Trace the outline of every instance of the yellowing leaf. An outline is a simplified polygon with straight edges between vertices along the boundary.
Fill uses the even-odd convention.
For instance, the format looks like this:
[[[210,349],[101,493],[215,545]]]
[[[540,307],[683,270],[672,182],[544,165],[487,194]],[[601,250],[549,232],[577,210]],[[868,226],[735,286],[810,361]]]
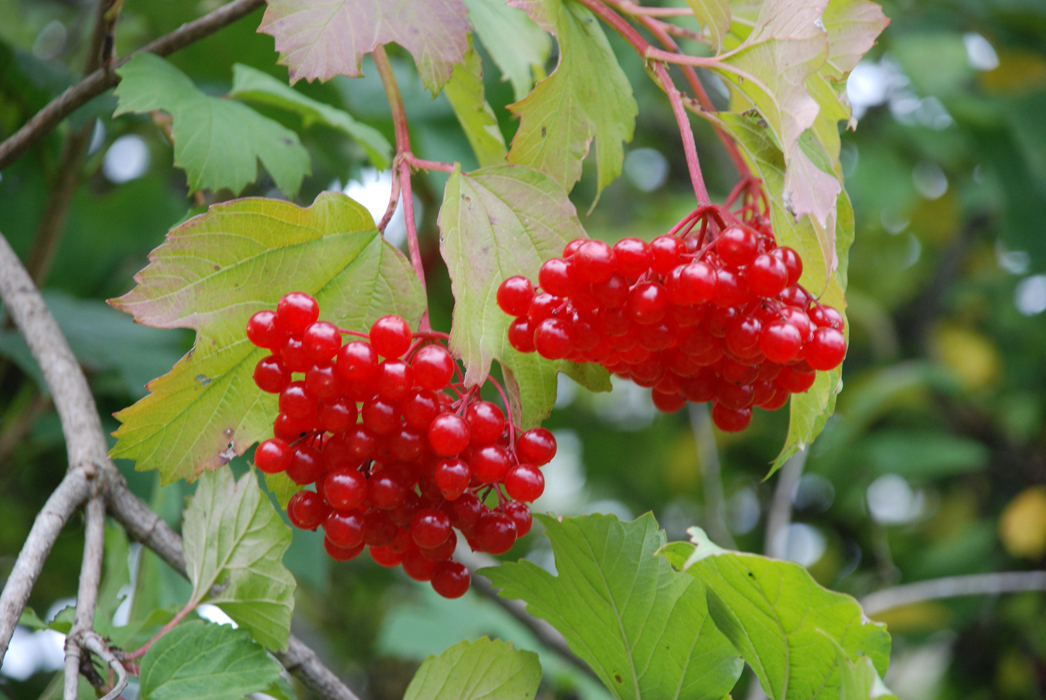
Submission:
[[[467,47],[468,20],[462,0],[270,0],[258,31],[274,36],[276,49],[280,54],[279,64],[288,66],[292,84],[300,79],[326,81],[337,75],[359,77],[361,58],[380,45],[392,42],[400,44],[412,54],[423,82],[435,94],[450,79],[454,64],[463,60]]]
[[[519,353],[507,342],[506,333],[512,319],[496,305],[496,290],[505,278],[519,274],[535,280],[542,261],[560,254],[568,241],[586,236],[573,207],[559,183],[531,168],[505,164],[463,174],[458,168],[448,181],[438,221],[441,232],[441,251],[450,273],[455,302],[450,348],[461,357],[466,369],[466,384],[481,384],[488,376],[492,360],[497,359],[502,365],[513,396],[518,396],[521,426],[530,427],[548,415],[556,399],[556,373],[562,371],[594,390],[609,390],[608,374],[602,367],[546,360],[534,353]]]
[[[624,155],[622,143],[631,140],[638,108],[632,94],[631,86],[621,69],[601,27],[590,11],[577,3],[558,0],[546,0],[539,9],[554,19],[555,32],[559,43],[560,61],[554,73],[540,82],[524,100],[508,107],[520,118],[520,126],[512,141],[509,157],[510,162],[534,167],[552,177],[568,190],[578,181],[592,138],[596,139],[597,183],[600,192],[621,173]]]
[[[478,54],[470,47],[464,62],[456,65],[451,79],[445,87],[444,92],[454,111],[457,118],[471,145],[481,167],[504,162],[507,150],[493,110],[485,99],[482,70],[482,62]]]
[[[705,34],[710,38],[713,51],[717,52],[721,50],[724,38],[730,29],[732,20],[729,0],[687,0],[696,17],[704,28]]]
[[[951,324],[942,324],[934,327],[930,340],[931,355],[955,374],[965,387],[972,389],[984,388],[992,385],[998,380],[1001,369],[1001,361],[998,350],[989,338],[971,329]]]
[[[416,324],[425,306],[420,285],[405,257],[381,238],[367,210],[342,194],[326,192],[309,209],[278,200],[246,199],[223,203],[171,230],[165,243],[151,254],[151,263],[136,276],[137,288],[111,303],[145,325],[163,328],[187,327],[198,331],[194,349],[167,374],[149,383],[150,395],[115,415],[121,422],[112,456],[136,460],[138,470],[158,469],[164,484],[182,478],[193,481],[204,470],[215,470],[270,433],[276,413],[276,396],[259,391],[252,379],[254,364],[268,353],[251,345],[245,338],[245,323],[254,312],[275,306],[281,295],[295,290],[313,294],[320,303],[321,317],[347,329],[364,330],[380,316],[396,312]]]
[[[1038,485],[1026,488],[1007,504],[999,519],[999,535],[1007,551],[1014,557],[1021,557],[1037,561],[1046,553],[1046,486]]]

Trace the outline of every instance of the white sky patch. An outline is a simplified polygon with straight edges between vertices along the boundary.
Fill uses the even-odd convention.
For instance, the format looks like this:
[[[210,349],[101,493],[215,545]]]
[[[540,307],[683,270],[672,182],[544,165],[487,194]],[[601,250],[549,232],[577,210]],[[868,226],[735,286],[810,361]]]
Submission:
[[[115,184],[121,184],[138,178],[145,174],[149,166],[151,158],[147,144],[139,135],[129,134],[117,138],[106,152],[103,163],[103,173],[107,179]]]
[[[1034,316],[1046,311],[1046,275],[1034,275],[1021,280],[1015,290],[1014,303],[1019,312],[1026,316]]]

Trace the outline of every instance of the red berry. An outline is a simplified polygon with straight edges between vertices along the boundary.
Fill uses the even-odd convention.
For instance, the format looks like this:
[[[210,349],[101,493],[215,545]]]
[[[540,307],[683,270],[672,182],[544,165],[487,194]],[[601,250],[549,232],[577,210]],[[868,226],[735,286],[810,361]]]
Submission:
[[[387,435],[397,428],[399,424],[399,410],[396,404],[379,397],[374,397],[364,402],[360,413],[365,427],[377,435]]]
[[[364,544],[363,536],[364,518],[360,511],[356,510],[341,511],[335,510],[326,519],[323,525],[326,537],[333,544],[342,548],[351,548]]]
[[[569,325],[563,320],[558,318],[548,318],[539,322],[534,335],[534,344],[537,351],[541,356],[547,359],[565,359],[570,353],[572,349]]]
[[[438,461],[433,474],[434,481],[447,501],[453,501],[460,497],[468,487],[472,477],[472,473],[467,463],[460,458]]]
[[[606,280],[614,273],[616,265],[615,253],[607,243],[597,240],[589,240],[580,245],[572,257],[573,275],[576,279],[589,283],[598,283]]]
[[[666,275],[679,264],[681,255],[686,251],[685,246],[676,236],[662,235],[652,241],[649,248],[650,254],[650,267],[659,274]]]
[[[789,396],[788,392],[777,387],[771,399],[757,405],[761,408],[768,411],[773,411],[783,407],[788,400]]]
[[[427,559],[417,548],[404,552],[401,564],[405,573],[411,578],[417,581],[424,582],[430,581],[436,562]]]
[[[288,516],[292,524],[299,529],[313,530],[323,523],[330,511],[329,507],[318,494],[312,491],[302,490],[292,496],[288,503],[287,510]]]
[[[396,402],[406,398],[410,392],[414,382],[413,370],[411,366],[398,359],[389,359],[382,362],[379,366],[375,376],[375,387],[379,396],[390,402]]]
[[[457,455],[469,445],[471,434],[469,426],[466,420],[456,414],[444,413],[434,418],[428,428],[428,438],[433,449],[437,454],[447,457],[452,457]]]
[[[527,316],[520,316],[510,324],[507,335],[509,342],[516,351],[527,353],[535,351],[534,336],[534,327]]]
[[[717,281],[715,295],[711,301],[716,305],[723,308],[732,307],[737,307],[745,303],[750,295],[741,274],[737,271],[722,269],[717,272]]]
[[[472,472],[481,483],[491,484],[503,480],[511,466],[511,459],[506,449],[498,445],[485,445],[472,452],[468,459],[468,463]]]
[[[637,238],[630,237],[619,240],[614,246],[617,271],[626,277],[637,277],[650,268],[651,255],[649,245],[644,241]]]
[[[624,277],[619,274],[615,274],[605,280],[592,285],[592,291],[599,301],[600,309],[616,309],[625,306],[629,297],[630,286]]]
[[[413,372],[414,382],[421,388],[432,390],[442,389],[448,385],[453,377],[455,368],[453,358],[443,346],[436,344],[421,347],[410,362]]]
[[[278,438],[274,438],[263,441],[256,449],[254,455],[255,465],[260,471],[269,474],[284,472],[291,463],[292,449],[288,443]]]
[[[373,472],[367,483],[368,489],[367,497],[374,507],[383,510],[391,510],[401,504],[405,497],[406,490],[400,480],[386,469],[375,474]]]
[[[318,408],[318,401],[308,390],[303,381],[296,381],[287,386],[279,395],[279,411],[291,417],[303,420],[314,418]]]
[[[296,483],[300,485],[306,485],[314,482],[324,475],[326,468],[320,451],[304,442],[295,447],[289,464],[285,473]]]
[[[492,511],[481,516],[475,527],[475,538],[481,549],[492,554],[501,554],[507,552],[512,546],[517,538],[517,533],[513,520],[505,514]]]
[[[834,328],[826,327],[815,330],[811,341],[804,346],[804,356],[808,364],[815,370],[832,370],[842,362],[846,352],[846,343],[843,334]]]
[[[730,409],[716,403],[711,412],[713,421],[718,428],[725,432],[739,432],[748,426],[751,420],[752,413],[750,408],[745,408],[737,410]]]
[[[524,460],[537,466],[541,466],[549,463],[556,453],[557,448],[556,441],[552,433],[546,429],[538,427],[526,431],[519,436],[516,445],[516,452]]]
[[[470,427],[472,444],[485,444],[493,442],[501,436],[506,424],[504,414],[498,406],[488,401],[480,401],[470,405],[466,411],[465,417]]]
[[[634,322],[645,325],[655,323],[661,320],[669,309],[670,301],[665,288],[656,282],[642,282],[634,287],[630,293],[628,305],[629,314]]]
[[[317,420],[320,428],[327,432],[334,433],[340,433],[347,430],[357,423],[358,411],[356,403],[344,398],[340,398],[333,401],[320,403]]]
[[[288,443],[292,443],[300,439],[313,430],[313,425],[312,421],[297,419],[281,413],[277,417],[273,425],[273,430],[275,437],[279,438]]]
[[[727,408],[734,410],[739,410],[747,408],[752,405],[754,398],[754,387],[750,384],[739,384],[731,382],[722,379],[716,387],[717,403],[722,405]]]
[[[564,248],[562,256],[564,259],[568,259],[572,257],[574,253],[581,245],[585,243],[588,239],[581,238],[583,239],[575,239],[569,242]]]
[[[457,537],[452,529],[450,535],[445,542],[434,548],[419,548],[419,552],[427,559],[433,562],[438,562],[450,559],[456,549],[457,541]]]
[[[797,252],[792,248],[785,246],[774,248],[770,254],[782,261],[785,265],[788,273],[786,284],[790,286],[797,284],[801,276],[803,268],[802,260]]]
[[[498,288],[496,299],[499,307],[507,314],[514,316],[519,316],[525,314],[534,295],[534,290],[531,281],[525,277],[517,275],[505,279]]]
[[[398,566],[402,563],[403,558],[402,554],[383,547],[369,546],[369,552],[374,562],[383,567],[388,568],[394,568]]]
[[[526,504],[516,501],[505,503],[502,508],[504,513],[512,520],[516,527],[516,531],[517,539],[524,536],[530,531],[532,524],[532,514],[530,509]]]
[[[314,366],[308,369],[305,374],[305,386],[309,393],[316,398],[322,400],[332,399],[343,394],[343,380],[335,370],[333,366],[326,365],[324,366]]]
[[[651,394],[654,405],[659,410],[665,413],[672,413],[680,410],[686,405],[687,401],[685,397],[678,394],[670,394],[654,389]]]
[[[745,280],[748,288],[753,294],[763,297],[773,297],[780,293],[788,283],[788,269],[779,257],[768,254],[761,254],[749,265],[744,274]]]
[[[790,323],[783,321],[778,321],[771,324],[764,329],[760,337],[759,346],[766,358],[772,362],[782,364],[790,361],[796,357],[802,345],[802,337],[798,329]]]
[[[735,268],[747,265],[753,261],[758,251],[758,235],[750,229],[734,226],[721,232],[715,243],[716,254],[721,258],[726,265]]]
[[[828,327],[833,328],[838,331],[844,331],[844,320],[842,315],[839,311],[832,307],[818,304],[809,312],[809,317],[812,323],[819,327]]]
[[[447,599],[455,599],[461,597],[468,589],[470,585],[470,575],[466,566],[454,561],[444,561],[436,564],[431,575],[431,584],[436,593]]]
[[[474,494],[467,492],[449,503],[449,516],[452,526],[464,531],[474,527],[483,512],[484,506]]]
[[[509,496],[518,501],[532,502],[541,496],[544,490],[545,484],[544,476],[536,466],[526,463],[522,463],[511,468],[504,477],[504,484]]]
[[[263,391],[270,393],[280,393],[292,382],[292,374],[283,364],[279,356],[271,355],[260,360],[256,365],[253,376],[256,385]]]
[[[329,557],[337,561],[348,561],[354,559],[360,555],[365,547],[363,542],[354,547],[346,548],[339,547],[325,537],[324,540],[324,547]]]
[[[372,547],[383,547],[390,542],[398,533],[398,529],[385,512],[376,509],[372,509],[364,513],[363,531],[365,544]]]
[[[808,306],[810,301],[810,297],[802,288],[797,285],[791,285],[781,291],[778,297],[784,304],[800,309],[805,310]]]
[[[276,312],[271,310],[263,310],[256,313],[249,319],[246,329],[247,336],[251,343],[258,347],[274,350],[281,347],[286,337],[286,332],[280,323]]]
[[[348,452],[361,462],[365,461],[374,457],[377,453],[379,445],[379,440],[377,436],[364,425],[357,424],[345,432],[345,441]]]
[[[287,369],[293,372],[304,372],[313,364],[305,352],[303,342],[299,337],[288,336],[280,350],[280,356],[283,363]]]
[[[527,317],[535,327],[543,320],[554,317],[556,311],[563,303],[562,298],[554,296],[546,292],[542,292],[535,295],[531,302],[527,312]]]
[[[815,372],[798,372],[787,366],[782,368],[781,372],[775,380],[776,385],[790,393],[804,393],[811,387],[816,378]]]
[[[369,343],[361,341],[354,341],[345,345],[338,351],[336,365],[338,370],[344,378],[351,382],[362,383],[371,379],[376,372],[378,365],[378,354]]]
[[[736,355],[744,355],[754,348],[758,346],[762,330],[762,325],[758,319],[750,316],[739,316],[729,322],[725,330],[724,339],[727,348]]]
[[[559,258],[551,258],[543,263],[539,270],[538,277],[539,284],[544,292],[557,297],[566,297],[574,290],[574,282],[572,278],[573,263]]]
[[[433,392],[425,390],[414,390],[400,405],[400,409],[406,424],[414,428],[426,430],[439,411],[439,405],[437,397]],[[417,371],[414,376],[417,377]]]
[[[362,473],[354,469],[345,469],[329,472],[323,482],[323,494],[328,503],[334,508],[341,511],[353,510],[360,507],[366,499],[368,491],[367,480]]]
[[[306,328],[317,320],[319,315],[319,306],[315,299],[310,295],[300,292],[292,292],[282,297],[279,301],[277,307],[277,314],[280,324],[291,334],[300,337]]]
[[[341,331],[334,325],[325,321],[317,321],[306,328],[303,335],[303,345],[306,355],[315,362],[325,362],[331,359],[341,347]]]
[[[430,549],[440,546],[448,539],[452,531],[449,517],[445,513],[431,508],[418,511],[414,516],[410,525],[410,530],[413,540],[418,546]]]
[[[370,328],[369,337],[371,345],[378,354],[386,358],[400,358],[409,348],[413,337],[409,326],[403,318],[396,315],[387,315],[378,319]]]

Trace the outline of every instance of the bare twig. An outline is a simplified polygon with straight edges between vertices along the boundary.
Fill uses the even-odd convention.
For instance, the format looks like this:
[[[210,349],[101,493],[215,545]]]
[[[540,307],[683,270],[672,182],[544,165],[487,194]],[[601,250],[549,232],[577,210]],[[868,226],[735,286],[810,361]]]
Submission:
[[[705,498],[705,528],[712,541],[728,549],[736,549],[736,544],[727,525],[725,494],[722,486],[721,467],[709,410],[707,404],[698,404],[690,403],[688,408],[691,427],[696,444],[702,477],[702,488]]]
[[[572,652],[562,634],[546,621],[535,617],[526,610],[526,605],[523,601],[503,598],[497,594],[489,580],[481,576],[476,576],[476,571],[485,567],[496,566],[500,563],[492,557],[460,548],[455,554],[455,558],[462,562],[469,570],[472,577],[472,589],[496,603],[528,628],[543,645],[551,649],[582,671],[599,681],[598,677],[587,663]]]
[[[89,630],[83,634],[83,647],[102,658],[117,674],[117,684],[104,696],[99,700],[116,700],[127,686],[128,682],[128,675],[124,666],[96,632]]]
[[[33,146],[67,116],[94,97],[117,84],[120,79],[115,70],[136,56],[145,53],[152,53],[162,56],[166,56],[203,38],[248,14],[264,4],[264,0],[235,0],[192,22],[186,23],[174,31],[152,42],[109,67],[100,68],[55,98],[16,132],[0,145],[0,171]]]
[[[65,674],[63,700],[76,700],[78,691],[79,672],[82,648],[81,643],[87,633],[93,631],[93,627],[104,553],[105,500],[102,496],[93,496],[87,503],[85,510],[86,525],[84,551],[76,601],[76,607],[73,626],[66,638],[65,647]]]
[[[784,558],[787,551],[787,541],[783,535],[790,524],[796,487],[803,472],[808,451],[804,449],[790,457],[781,468],[768,515],[764,544],[764,552],[769,556],[776,558]]]
[[[896,586],[877,591],[862,598],[861,602],[866,614],[871,615],[891,609],[923,601],[973,595],[997,595],[1003,593],[1034,591],[1046,591],[1046,571],[1029,571],[1027,572],[1000,572],[949,577]]]

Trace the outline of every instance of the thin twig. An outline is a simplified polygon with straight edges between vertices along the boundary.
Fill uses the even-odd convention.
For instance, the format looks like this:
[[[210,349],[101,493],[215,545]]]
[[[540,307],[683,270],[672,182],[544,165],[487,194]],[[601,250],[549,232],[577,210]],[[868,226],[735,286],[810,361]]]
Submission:
[[[995,595],[1006,593],[1037,591],[1046,591],[1046,571],[1028,571],[1026,572],[1000,572],[949,577],[896,586],[877,591],[862,598],[861,604],[866,614],[872,615],[891,609],[924,601],[974,595]]]
[[[802,474],[808,452],[805,448],[786,460],[780,471],[768,515],[764,544],[764,553],[773,558],[785,558],[787,551],[787,539],[781,534],[786,532],[791,522],[792,509],[797,485]]]
[[[113,688],[99,700],[117,700],[128,684],[128,675],[124,666],[96,632],[92,630],[86,632],[83,636],[83,647],[102,658],[117,674],[117,681]]]
[[[476,570],[499,565],[498,559],[464,549],[460,549],[454,554],[456,558],[468,568],[472,577],[471,589],[493,601],[528,628],[543,645],[551,649],[582,671],[599,681],[598,677],[588,664],[572,652],[562,634],[546,621],[535,617],[527,611],[524,601],[504,598],[498,595],[489,580],[482,576],[476,576]]]
[[[96,495],[88,500],[85,510],[85,544],[77,595],[74,622],[65,642],[65,672],[63,700],[76,700],[78,691],[80,662],[82,649],[81,641],[93,628],[104,554],[105,534],[104,530],[106,509],[104,498]]]
[[[708,405],[690,403],[688,409],[691,426],[697,449],[702,477],[702,488],[705,498],[705,528],[712,541],[727,549],[736,549],[736,544],[727,524],[725,495],[723,489],[719,456]]]
[[[185,24],[108,67],[100,68],[55,98],[10,137],[0,144],[0,170],[6,167],[35,144],[70,114],[91,99],[117,84],[120,79],[115,70],[136,56],[145,53],[153,53],[164,57],[207,36],[252,12],[263,5],[265,0],[234,0],[195,21]]]

